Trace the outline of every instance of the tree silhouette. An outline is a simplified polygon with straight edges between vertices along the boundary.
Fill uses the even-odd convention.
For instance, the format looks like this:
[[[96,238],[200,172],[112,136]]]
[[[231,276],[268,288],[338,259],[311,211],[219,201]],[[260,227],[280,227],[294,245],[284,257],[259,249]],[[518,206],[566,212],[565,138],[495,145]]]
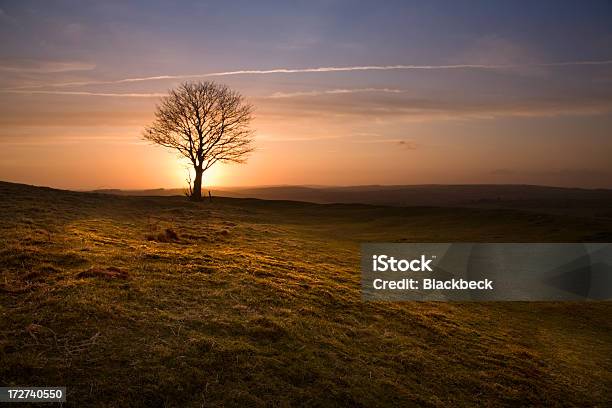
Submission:
[[[249,153],[253,151],[253,141],[254,133],[249,126],[252,119],[253,106],[246,102],[243,96],[224,85],[208,81],[204,82],[186,82],[170,92],[157,106],[153,124],[144,130],[143,138],[162,146],[176,150],[182,156],[188,159],[193,167],[195,175],[189,196],[194,200],[201,200],[201,187],[204,172],[218,162],[244,163]]]

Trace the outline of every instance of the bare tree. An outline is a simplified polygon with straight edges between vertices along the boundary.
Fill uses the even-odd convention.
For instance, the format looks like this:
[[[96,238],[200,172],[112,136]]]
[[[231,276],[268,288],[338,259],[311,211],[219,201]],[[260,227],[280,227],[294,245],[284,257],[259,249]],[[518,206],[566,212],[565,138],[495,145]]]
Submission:
[[[201,200],[201,187],[204,172],[218,162],[244,163],[249,153],[253,151],[253,132],[249,126],[252,119],[253,106],[246,102],[243,96],[224,85],[208,81],[206,82],[187,82],[170,91],[168,96],[162,98],[156,109],[154,123],[144,130],[143,137],[159,145],[176,150],[182,156],[189,160],[194,170],[193,186],[190,190],[191,198],[195,200]]]

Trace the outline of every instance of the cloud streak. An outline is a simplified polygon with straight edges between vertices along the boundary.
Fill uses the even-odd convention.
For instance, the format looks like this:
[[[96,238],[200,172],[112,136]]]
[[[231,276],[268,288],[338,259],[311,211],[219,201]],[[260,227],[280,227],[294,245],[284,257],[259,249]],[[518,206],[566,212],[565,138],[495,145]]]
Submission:
[[[401,89],[381,88],[356,88],[354,89],[336,89],[316,91],[288,92],[277,92],[269,96],[269,98],[276,99],[282,98],[305,97],[313,96],[334,95],[341,94],[364,93],[371,93],[375,92],[382,93],[402,93],[407,91]]]
[[[110,93],[98,92],[76,91],[57,91],[35,90],[2,90],[3,93],[24,94],[28,95],[35,94],[63,95],[80,96],[90,96],[113,97],[140,98],[154,98],[166,96],[168,95],[164,93]]]
[[[362,71],[383,71],[406,70],[496,70],[535,67],[555,67],[578,66],[612,65],[612,60],[601,60],[597,61],[571,61],[547,63],[513,64],[467,64],[433,65],[367,65],[361,66],[298,68],[277,68],[265,70],[239,70],[196,74],[164,75],[128,78],[106,81],[89,81],[56,83],[24,86],[16,89],[28,89],[44,87],[60,87],[128,83],[163,80],[182,79],[188,79],[245,75],[297,74],[308,73],[328,73]]]
[[[76,61],[33,61],[28,60],[24,61],[18,61],[11,63],[5,63],[0,65],[0,71],[15,73],[24,73],[47,74],[80,71],[87,71],[95,69],[97,65],[89,63]]]
[[[322,118],[327,117],[337,119],[343,117],[347,118],[354,117],[370,121],[451,119],[489,119],[502,116],[536,117],[566,115],[584,115],[608,113],[612,111],[612,94],[608,93],[594,95],[578,93],[568,95],[562,90],[554,94],[534,95],[517,98],[485,98],[474,95],[457,98],[450,98],[443,95],[429,95],[425,97],[419,97],[407,92],[390,95],[380,95],[376,97],[365,94],[344,95],[340,94],[318,99],[315,103],[305,98],[290,98],[286,99],[270,98],[262,99],[258,110],[262,116],[277,117]]]

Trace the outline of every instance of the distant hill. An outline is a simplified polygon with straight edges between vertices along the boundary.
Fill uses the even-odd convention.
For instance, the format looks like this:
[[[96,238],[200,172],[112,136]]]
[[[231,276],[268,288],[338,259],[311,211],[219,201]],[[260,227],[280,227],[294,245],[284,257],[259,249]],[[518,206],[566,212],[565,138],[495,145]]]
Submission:
[[[551,187],[528,185],[430,185],[388,186],[373,185],[369,186],[325,187],[303,187],[299,186],[273,187],[236,188],[219,191],[220,195],[225,193],[258,198],[304,201],[320,203],[355,203],[400,206],[418,206],[471,204],[487,202],[504,201],[566,199],[589,200],[607,198],[612,199],[612,190],[597,190]]]
[[[90,191],[91,192],[106,194],[120,195],[135,196],[169,196],[184,195],[184,190],[179,188],[171,189],[158,188],[156,189],[130,190],[112,189],[98,189]]]
[[[547,210],[551,212],[571,213],[578,211],[582,212],[594,209],[607,216],[612,216],[612,189],[586,189],[553,187],[530,185],[395,185],[391,186],[373,185],[360,186],[331,187],[313,186],[231,187],[212,190],[212,195],[239,198],[254,198],[270,200],[285,200],[318,203],[349,203],[392,206],[439,206],[493,208],[513,208]],[[121,195],[150,196],[160,196],[183,195],[184,191],[180,189],[154,189],[152,190],[96,190],[96,192]]]

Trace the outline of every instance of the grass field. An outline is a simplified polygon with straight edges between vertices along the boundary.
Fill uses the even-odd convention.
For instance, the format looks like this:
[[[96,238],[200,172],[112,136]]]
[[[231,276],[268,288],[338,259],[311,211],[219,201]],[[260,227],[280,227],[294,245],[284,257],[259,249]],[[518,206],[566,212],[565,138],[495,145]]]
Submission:
[[[359,243],[367,241],[421,242],[574,242],[607,240],[612,234],[612,218],[560,215],[499,209],[427,208],[394,208],[347,204],[323,205],[292,202],[217,198],[212,202],[192,203],[181,197],[135,197],[69,192],[0,182],[0,381],[1,385],[68,386],[68,406],[304,406],[610,406],[612,399],[612,308],[611,302],[559,303],[363,303],[360,296]]]

